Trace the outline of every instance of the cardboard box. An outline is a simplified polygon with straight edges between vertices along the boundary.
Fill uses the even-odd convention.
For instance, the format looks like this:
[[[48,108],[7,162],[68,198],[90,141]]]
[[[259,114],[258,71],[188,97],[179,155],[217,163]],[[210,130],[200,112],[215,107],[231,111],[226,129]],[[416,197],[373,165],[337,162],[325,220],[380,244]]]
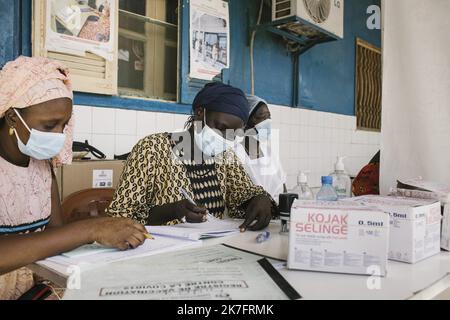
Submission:
[[[441,211],[442,215],[441,226],[441,249],[448,251],[450,251],[450,202],[446,203],[442,202],[442,197],[437,193],[429,191],[416,190],[404,189],[397,188],[392,190],[392,195],[411,198],[426,199],[441,201]]]
[[[89,160],[87,161],[74,161],[72,165],[64,166],[57,170],[56,174],[60,190],[60,195],[62,201],[72,194],[78,191],[91,188],[116,188],[119,182],[120,177],[124,168],[124,161]]]
[[[390,232],[389,259],[409,263],[415,263],[439,253],[440,251],[440,237],[441,207],[439,201],[433,200],[394,197],[372,196],[364,196],[345,200],[370,206],[374,206],[390,215]]]
[[[389,236],[389,215],[379,210],[355,203],[311,201],[297,201],[292,205],[289,240],[288,268],[293,269],[326,272],[369,275],[385,276],[387,272],[387,267]]]
[[[450,251],[450,203],[448,203],[444,205],[442,222],[441,231],[441,248],[447,251]]]
[[[428,181],[421,179],[411,179],[413,180],[398,181],[398,188],[393,191],[395,193],[402,196],[438,200],[441,202],[442,210],[441,237],[441,248],[447,251],[450,251],[450,186],[444,184]]]

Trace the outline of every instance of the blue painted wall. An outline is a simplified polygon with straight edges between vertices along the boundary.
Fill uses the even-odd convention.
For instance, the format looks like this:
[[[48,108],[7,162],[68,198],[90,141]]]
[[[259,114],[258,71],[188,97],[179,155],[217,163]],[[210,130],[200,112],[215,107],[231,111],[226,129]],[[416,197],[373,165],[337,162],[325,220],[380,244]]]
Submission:
[[[0,68],[7,62],[14,59],[21,54],[26,55],[31,55],[31,0],[0,0]]]
[[[262,96],[270,102],[276,104],[289,105],[291,100],[292,70],[291,58],[287,53],[281,38],[264,31],[256,34],[254,61],[255,69],[255,93]],[[261,0],[229,0],[230,16],[230,41],[231,45],[229,79],[230,83],[248,93],[251,87],[250,80],[249,24],[251,20],[256,21]],[[183,17],[182,61],[181,90],[181,102],[186,103],[191,103],[199,89],[197,83],[192,84],[189,80],[189,58],[188,37],[189,15],[188,10],[184,10]],[[265,5],[263,21],[270,21],[270,8]]]
[[[318,45],[300,57],[300,102],[301,106],[318,110],[350,115],[354,115],[355,87],[355,68],[356,38],[358,37],[378,47],[381,47],[381,30],[369,30],[366,24],[368,16],[366,13],[368,7],[374,4],[380,6],[380,0],[345,0],[345,22],[344,39],[339,41]]]
[[[344,40],[318,45],[300,57],[300,80],[299,87],[301,107],[349,115],[354,115],[355,43],[357,36],[377,46],[381,46],[381,30],[368,30],[366,23],[369,16],[366,12],[370,5],[380,5],[380,0],[346,0],[344,21],[345,35]],[[255,93],[273,104],[286,105],[291,105],[293,75],[291,57],[288,55],[281,37],[262,31],[257,34],[255,45]],[[230,0],[231,66],[229,73],[229,79],[231,84],[240,88],[246,92],[250,92],[250,49],[248,43],[248,32],[249,18],[255,20],[259,9],[260,0]],[[198,83],[190,84],[188,76],[188,63],[189,59],[188,42],[188,10],[184,10],[182,61],[183,59],[181,98],[183,103],[190,103],[198,90]],[[264,9],[263,21],[270,21],[270,8],[266,5]]]
[[[380,0],[345,0],[345,39],[330,43],[318,45],[300,57],[300,106],[317,110],[352,115],[354,114],[354,95],[355,39],[359,37],[377,46],[381,46],[381,30],[367,30],[366,23],[368,16],[366,12],[369,5],[380,5]],[[262,31],[257,34],[255,46],[255,92],[273,104],[290,105],[292,94],[292,59],[287,53],[281,37]],[[128,99],[113,97],[83,94],[77,94],[74,101],[80,104],[97,105],[103,107],[115,107],[166,112],[189,113],[189,104],[204,83],[189,79],[189,21],[188,0],[181,0],[183,7],[181,11],[180,82],[180,104]],[[229,73],[229,82],[247,92],[250,92],[250,55],[248,26],[256,19],[261,0],[230,0],[231,66]],[[0,0],[0,66],[21,54],[29,55],[31,44],[31,0]],[[270,21],[270,8],[266,5],[262,21]]]
[[[19,44],[19,40],[15,36],[19,29],[19,18],[18,20],[19,13],[17,3],[16,1],[6,0],[0,0],[0,66],[2,66],[8,61],[13,59],[18,56]]]

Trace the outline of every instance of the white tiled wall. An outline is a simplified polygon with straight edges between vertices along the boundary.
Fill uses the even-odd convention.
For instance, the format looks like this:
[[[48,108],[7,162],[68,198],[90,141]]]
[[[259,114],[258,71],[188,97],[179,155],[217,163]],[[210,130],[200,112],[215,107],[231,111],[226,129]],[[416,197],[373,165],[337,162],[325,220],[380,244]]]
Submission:
[[[300,109],[276,106],[270,106],[275,128],[280,130],[281,143],[280,148],[280,155],[284,168],[288,175],[288,188],[294,186],[296,182],[296,176],[299,170],[310,171],[310,186],[320,186],[320,176],[330,173],[338,155],[347,156],[345,161],[347,171],[351,174],[356,174],[373,156],[379,150],[380,138],[379,133],[356,131],[356,118],[352,116],[346,116]],[[129,152],[138,140],[150,134],[166,131],[171,131],[182,129],[188,117],[184,115],[115,109],[80,106],[75,106],[76,127],[75,132],[75,140],[80,141],[87,140],[106,154],[108,158]]]
[[[299,170],[309,171],[309,184],[315,187],[320,186],[320,177],[333,171],[337,156],[346,156],[346,171],[355,176],[363,166],[369,162],[379,149],[381,134],[356,130],[356,118],[352,116],[346,116],[329,113],[275,106],[270,106],[275,128],[280,129],[280,136],[282,140],[280,148],[281,159],[285,170],[288,175],[288,187],[295,185],[297,176]]]

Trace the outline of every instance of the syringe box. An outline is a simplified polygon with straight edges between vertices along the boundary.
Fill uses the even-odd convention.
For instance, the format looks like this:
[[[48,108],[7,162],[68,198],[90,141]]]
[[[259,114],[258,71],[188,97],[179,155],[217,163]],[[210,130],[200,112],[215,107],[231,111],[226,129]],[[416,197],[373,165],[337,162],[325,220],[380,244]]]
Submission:
[[[345,200],[350,202],[354,202],[377,208],[389,214],[390,216],[390,230],[389,259],[409,263],[415,263],[439,253],[440,252],[441,212],[441,206],[439,201],[432,200],[385,196],[363,196]]]
[[[291,215],[289,242],[288,269],[293,269],[325,272],[370,275],[386,276],[387,271],[387,264],[389,233],[389,215],[377,209],[352,203],[338,202],[308,201],[297,201],[293,204]]]

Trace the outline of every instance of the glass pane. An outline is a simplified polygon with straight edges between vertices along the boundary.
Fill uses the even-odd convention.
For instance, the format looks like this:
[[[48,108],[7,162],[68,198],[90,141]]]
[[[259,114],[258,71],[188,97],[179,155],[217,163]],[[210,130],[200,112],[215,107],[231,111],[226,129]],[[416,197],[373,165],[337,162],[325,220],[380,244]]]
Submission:
[[[128,38],[123,36],[119,36],[119,66],[118,87],[134,89],[144,91],[144,69],[145,47],[145,42]]]
[[[118,82],[121,94],[168,100],[176,100],[177,92],[177,82],[178,28],[177,24],[178,16],[178,1],[150,0],[144,1],[121,1],[119,20],[120,27],[119,34],[119,65]],[[145,10],[150,19],[141,14]],[[140,4],[133,5],[134,2],[139,2]]]
[[[119,7],[121,9],[133,13],[144,16],[146,15],[146,1],[144,0],[137,1],[135,0],[129,1],[131,0],[120,0]],[[137,32],[144,33],[145,31],[145,23],[129,17],[125,15],[120,15],[119,23],[119,27]]]

